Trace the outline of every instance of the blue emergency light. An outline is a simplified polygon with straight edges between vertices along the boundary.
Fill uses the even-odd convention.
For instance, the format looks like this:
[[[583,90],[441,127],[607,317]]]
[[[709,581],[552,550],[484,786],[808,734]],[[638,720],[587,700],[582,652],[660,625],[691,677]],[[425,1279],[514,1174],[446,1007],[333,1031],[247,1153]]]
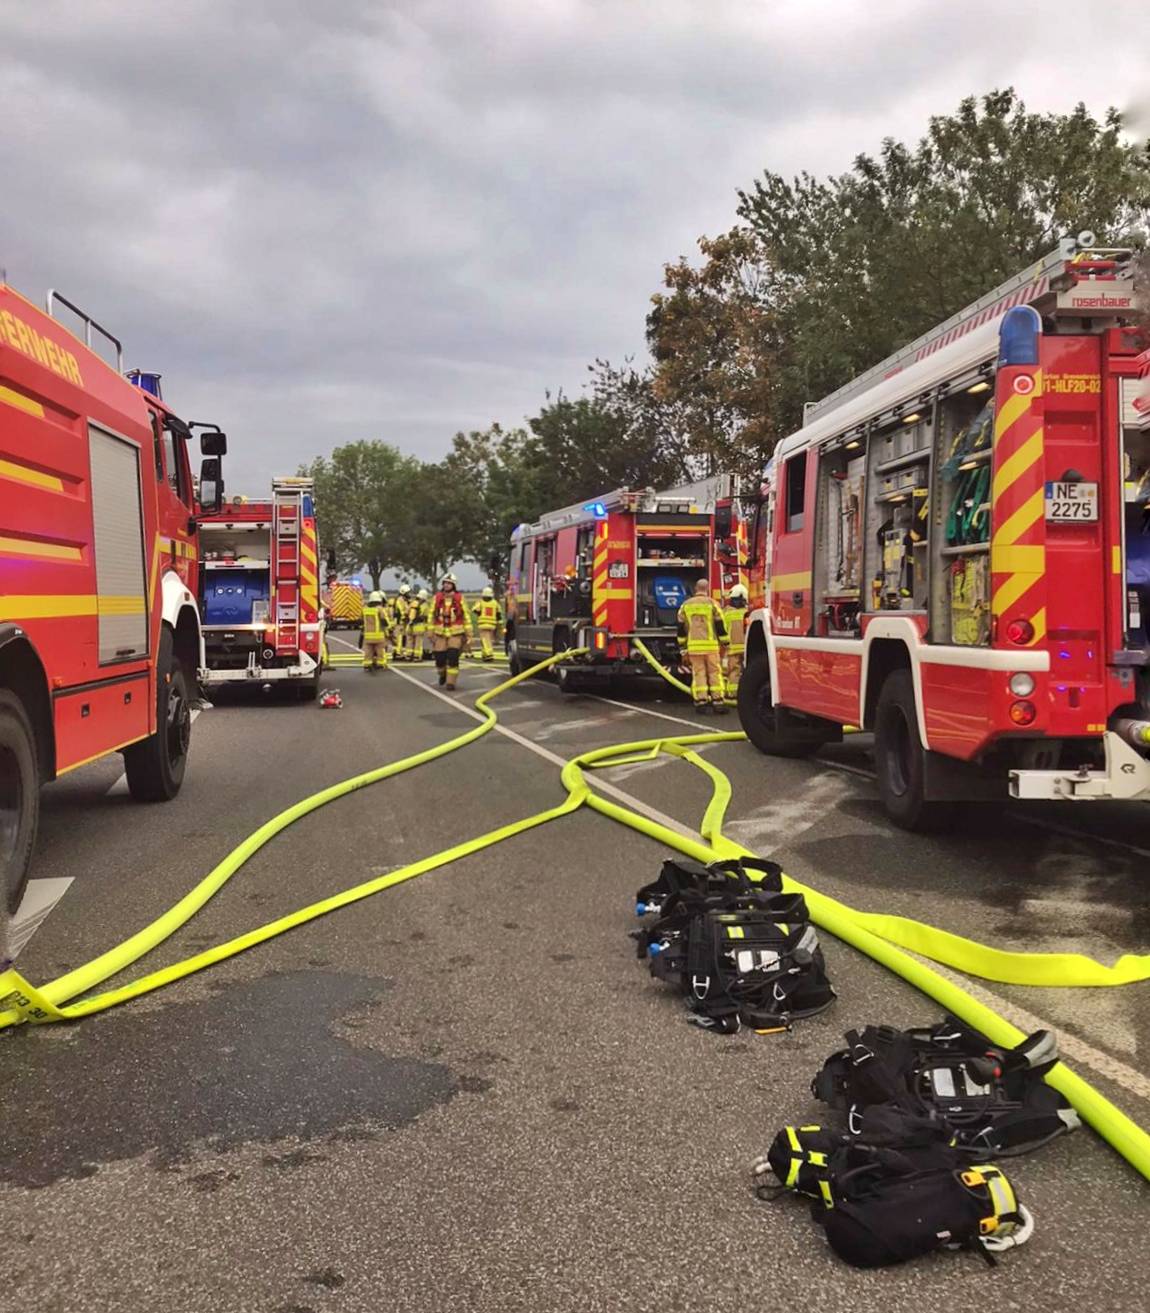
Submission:
[[[162,376],[158,373],[154,373],[137,370],[128,371],[127,378],[132,384],[162,401],[161,380]]]
[[[600,501],[584,504],[583,510],[591,513],[595,518],[600,519],[607,518],[608,514],[606,506]]]
[[[1041,320],[1037,311],[1031,306],[1017,306],[1008,311],[1004,317],[999,334],[999,348],[998,365],[1003,366],[1018,366],[1037,365],[1039,360],[1039,338],[1041,331]]]

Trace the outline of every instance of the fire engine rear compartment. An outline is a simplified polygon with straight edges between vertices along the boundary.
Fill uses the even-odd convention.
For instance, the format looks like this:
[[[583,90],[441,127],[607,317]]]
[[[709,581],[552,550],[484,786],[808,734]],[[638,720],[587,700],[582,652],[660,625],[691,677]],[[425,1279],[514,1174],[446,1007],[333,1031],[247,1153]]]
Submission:
[[[215,668],[243,670],[248,666],[250,654],[261,650],[268,618],[271,558],[271,518],[265,521],[203,522],[201,527],[204,558],[203,632],[208,665]],[[273,651],[269,658],[260,664],[270,664],[275,660]]]

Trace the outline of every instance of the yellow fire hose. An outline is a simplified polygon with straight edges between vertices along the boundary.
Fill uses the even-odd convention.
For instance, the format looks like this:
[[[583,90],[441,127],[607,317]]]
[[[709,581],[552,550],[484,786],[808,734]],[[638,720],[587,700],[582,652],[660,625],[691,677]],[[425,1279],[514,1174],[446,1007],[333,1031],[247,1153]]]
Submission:
[[[168,912],[108,953],[38,989],[12,968],[0,977],[0,1029],[28,1021],[36,1023],[79,1019],[148,993],[325,914],[587,806],[701,862],[750,852],[722,836],[722,824],[732,795],[728,776],[692,750],[695,745],[743,740],[740,732],[699,734],[621,744],[593,750],[568,762],[560,775],[568,795],[562,803],[317,902],[206,951],[116,989],[68,1003],[132,964],[184,925],[254,853],[293,822],[342,796],[443,756],[489,733],[498,721],[488,704],[498,694],[577,652],[561,653],[483,693],[475,702],[485,721],[443,744],[336,784],[294,805],[253,833]],[[1150,978],[1150,957],[1126,955],[1110,968],[1080,954],[1017,953],[998,950],[907,918],[860,912],[784,876],[788,888],[804,894],[814,923],[886,966],[999,1044],[1014,1045],[1023,1033],[957,986],[902,950],[906,948],[966,972],[1009,983],[1115,985]],[[593,792],[582,771],[650,757],[666,751],[701,769],[712,782],[712,796],[703,816],[697,841]],[[1077,1074],[1059,1063],[1046,1078],[1145,1177],[1150,1178],[1150,1137]]]

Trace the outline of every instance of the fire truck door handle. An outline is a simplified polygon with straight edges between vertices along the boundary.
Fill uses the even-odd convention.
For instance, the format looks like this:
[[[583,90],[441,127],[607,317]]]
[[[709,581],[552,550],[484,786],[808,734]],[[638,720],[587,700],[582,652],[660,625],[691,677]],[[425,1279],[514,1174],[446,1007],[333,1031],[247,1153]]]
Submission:
[[[796,606],[801,606],[804,599],[804,593],[801,591],[794,591],[792,594],[792,603]]]

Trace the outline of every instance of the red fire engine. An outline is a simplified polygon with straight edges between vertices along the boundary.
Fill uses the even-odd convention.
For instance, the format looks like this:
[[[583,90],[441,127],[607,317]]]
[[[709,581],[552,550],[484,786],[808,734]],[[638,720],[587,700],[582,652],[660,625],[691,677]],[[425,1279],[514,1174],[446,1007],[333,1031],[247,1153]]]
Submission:
[[[566,648],[586,647],[589,654],[557,669],[557,681],[566,692],[617,676],[651,674],[645,659],[632,644],[639,637],[665,666],[679,668],[675,615],[700,576],[709,578],[715,592],[737,581],[739,561],[732,501],[728,496],[715,516],[699,510],[690,495],[621,488],[601,498],[554,511],[533,524],[520,525],[513,534],[507,600],[509,657],[513,673]],[[715,520],[724,534],[716,549]]]
[[[266,686],[279,683],[293,684],[307,701],[316,698],[321,673],[324,630],[318,583],[318,549],[312,478],[284,477],[273,480],[271,499],[253,500],[238,497],[215,513],[201,518],[203,557],[203,604],[205,667],[201,678],[206,688],[253,681]]]
[[[49,293],[46,314],[0,283],[0,870],[6,902],[14,912],[28,877],[38,820],[40,785],[109,753],[122,751],[130,792],[140,800],[169,799],[179,790],[184,775],[201,645],[197,603],[197,509],[187,451],[192,427],[214,429],[202,437],[201,492],[210,503],[221,488],[219,465],[227,441],[215,426],[186,426],[161,402],[158,375],[123,376],[119,341],[56,293]],[[83,333],[83,343],[52,315],[61,307]],[[115,355],[115,369],[91,347],[94,335]]]
[[[1084,234],[807,411],[806,426],[779,444],[754,532],[755,570],[764,572],[769,602],[751,613],[739,706],[743,726],[760,750],[783,755],[806,755],[854,724],[874,731],[879,791],[890,817],[910,829],[940,822],[954,800],[1000,798],[1092,799],[1145,797],[1150,789],[1150,611],[1150,411],[1137,398],[1146,364],[1127,325],[1134,307],[1128,252],[1093,250],[1093,235]]]

